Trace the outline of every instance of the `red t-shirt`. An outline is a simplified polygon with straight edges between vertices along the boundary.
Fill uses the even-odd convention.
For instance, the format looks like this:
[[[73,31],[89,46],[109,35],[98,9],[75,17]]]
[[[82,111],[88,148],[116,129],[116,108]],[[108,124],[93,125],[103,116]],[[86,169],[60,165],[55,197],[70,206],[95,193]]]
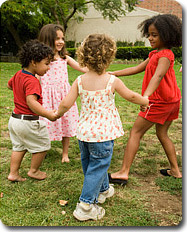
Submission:
[[[18,114],[35,115],[37,115],[35,113],[31,111],[26,102],[26,96],[36,94],[38,98],[37,102],[38,101],[42,106],[42,91],[41,86],[39,81],[33,74],[28,72],[24,70],[20,70],[8,81],[8,85],[13,89],[14,98],[14,102],[15,106],[14,113]]]
[[[157,50],[151,51],[149,54],[149,62],[146,68],[142,86],[142,95],[143,95],[148,85],[156,70],[158,63],[158,62],[161,57],[165,57],[169,59],[170,63],[170,66],[166,74],[161,81],[158,87],[155,91],[149,98],[150,102],[169,103],[173,103],[179,101],[181,98],[181,93],[179,88],[177,85],[177,83],[173,66],[174,66],[174,56],[173,52],[169,49],[165,49],[158,52]]]

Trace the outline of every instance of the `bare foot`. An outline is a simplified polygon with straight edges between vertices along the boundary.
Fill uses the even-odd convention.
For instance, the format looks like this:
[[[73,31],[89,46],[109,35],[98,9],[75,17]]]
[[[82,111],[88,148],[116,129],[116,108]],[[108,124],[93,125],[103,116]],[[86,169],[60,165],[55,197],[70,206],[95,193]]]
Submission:
[[[30,171],[27,173],[29,177],[39,180],[43,180],[47,177],[46,173],[39,170],[38,170],[35,172]]]
[[[182,178],[182,174],[180,172],[176,173],[171,170],[167,170],[167,173],[171,176],[175,177],[176,178]]]
[[[68,157],[62,157],[62,163],[66,162],[67,163],[71,162],[70,161]]]
[[[119,171],[115,173],[110,174],[112,175],[110,176],[114,179],[117,179],[128,180],[128,176],[126,174],[122,173]]]
[[[13,175],[9,174],[8,179],[9,181],[16,182],[22,182],[26,181],[26,178],[22,178],[21,176],[17,175]]]

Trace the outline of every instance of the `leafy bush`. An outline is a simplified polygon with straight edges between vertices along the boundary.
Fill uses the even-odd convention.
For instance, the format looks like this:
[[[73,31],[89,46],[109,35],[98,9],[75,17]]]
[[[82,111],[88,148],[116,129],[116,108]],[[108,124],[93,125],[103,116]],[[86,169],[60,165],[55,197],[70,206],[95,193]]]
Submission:
[[[69,56],[72,56],[70,57],[75,58],[76,48],[67,48],[67,49]]]
[[[151,47],[147,47],[138,46],[134,47],[118,47],[117,50],[116,57],[117,59],[121,59],[125,60],[125,59],[129,60],[134,59],[142,59],[144,60],[148,58],[148,54],[152,51],[152,48]],[[182,63],[182,47],[178,48],[172,48],[173,53],[174,51],[175,58],[178,62]],[[67,48],[67,52],[68,51],[70,56],[74,58],[75,57],[76,49],[77,48]]]
[[[66,48],[74,48],[75,46],[75,41],[66,41]]]

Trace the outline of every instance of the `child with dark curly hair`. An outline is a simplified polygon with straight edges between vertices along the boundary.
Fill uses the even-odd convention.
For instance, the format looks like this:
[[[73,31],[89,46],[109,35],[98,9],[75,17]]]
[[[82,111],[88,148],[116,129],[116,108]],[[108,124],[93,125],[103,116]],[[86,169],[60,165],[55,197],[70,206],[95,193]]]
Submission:
[[[146,111],[140,112],[134,124],[125,150],[123,162],[121,170],[115,173],[109,174],[110,183],[126,184],[127,182],[131,164],[139,148],[140,141],[144,134],[154,125],[156,126],[156,134],[164,149],[169,161],[171,168],[169,169],[161,169],[160,173],[165,176],[172,176],[180,179],[182,176],[177,163],[177,159],[174,144],[168,136],[168,132],[173,120],[178,118],[180,105],[181,93],[178,87],[173,66],[174,66],[174,55],[171,49],[173,47],[178,47],[182,45],[182,22],[176,15],[164,14],[155,16],[144,21],[139,26],[141,29],[142,34],[148,38],[151,46],[154,50],[149,53],[149,57],[143,62],[137,66],[113,72],[111,73],[117,76],[126,76],[136,74],[145,71],[142,88],[142,95],[149,98],[149,106]],[[143,107],[140,108],[145,110]]]
[[[80,201],[72,214],[80,221],[91,219],[95,220],[100,219],[104,216],[105,212],[103,208],[96,205],[95,203],[104,203],[107,198],[112,197],[114,193],[114,189],[109,183],[107,171],[110,165],[113,152],[114,139],[118,138],[124,134],[122,126],[118,112],[115,106],[115,91],[119,93],[125,99],[136,104],[148,106],[148,98],[143,96],[128,89],[120,79],[107,73],[106,70],[113,59],[114,59],[116,51],[116,45],[113,39],[106,35],[102,34],[92,34],[87,37],[77,51],[78,61],[82,67],[87,67],[89,71],[75,80],[69,93],[61,102],[57,114],[58,118],[61,116],[72,107],[79,94],[81,99],[81,112],[80,119],[78,123],[77,137],[79,141],[79,146],[81,153],[81,159],[84,176],[84,181]]]
[[[52,49],[37,40],[31,40],[22,47],[19,53],[19,58],[23,69],[17,72],[8,82],[8,88],[13,90],[15,107],[11,117],[10,118],[8,126],[13,147],[11,158],[10,171],[8,178],[8,180],[15,182],[16,181],[25,181],[27,178],[22,178],[19,173],[19,169],[24,156],[27,151],[32,153],[31,166],[27,176],[40,180],[46,179],[46,173],[39,170],[46,153],[50,148],[50,142],[48,132],[44,121],[39,120],[39,115],[47,118],[52,121],[56,121],[55,110],[48,111],[42,107],[42,94],[41,85],[35,75],[44,75],[49,68],[49,64],[54,55]]]

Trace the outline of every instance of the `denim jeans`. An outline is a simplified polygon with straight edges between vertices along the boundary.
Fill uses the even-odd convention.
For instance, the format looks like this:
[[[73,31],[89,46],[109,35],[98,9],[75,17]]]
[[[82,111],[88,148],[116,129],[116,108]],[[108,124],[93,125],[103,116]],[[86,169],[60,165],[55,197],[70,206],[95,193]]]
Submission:
[[[80,198],[80,201],[91,204],[99,202],[97,200],[100,192],[103,192],[109,189],[109,181],[107,171],[110,165],[113,152],[113,150],[114,140],[102,142],[88,142],[80,141],[79,139],[79,146],[81,153],[81,157],[82,167],[84,175],[84,181],[82,191]]]

